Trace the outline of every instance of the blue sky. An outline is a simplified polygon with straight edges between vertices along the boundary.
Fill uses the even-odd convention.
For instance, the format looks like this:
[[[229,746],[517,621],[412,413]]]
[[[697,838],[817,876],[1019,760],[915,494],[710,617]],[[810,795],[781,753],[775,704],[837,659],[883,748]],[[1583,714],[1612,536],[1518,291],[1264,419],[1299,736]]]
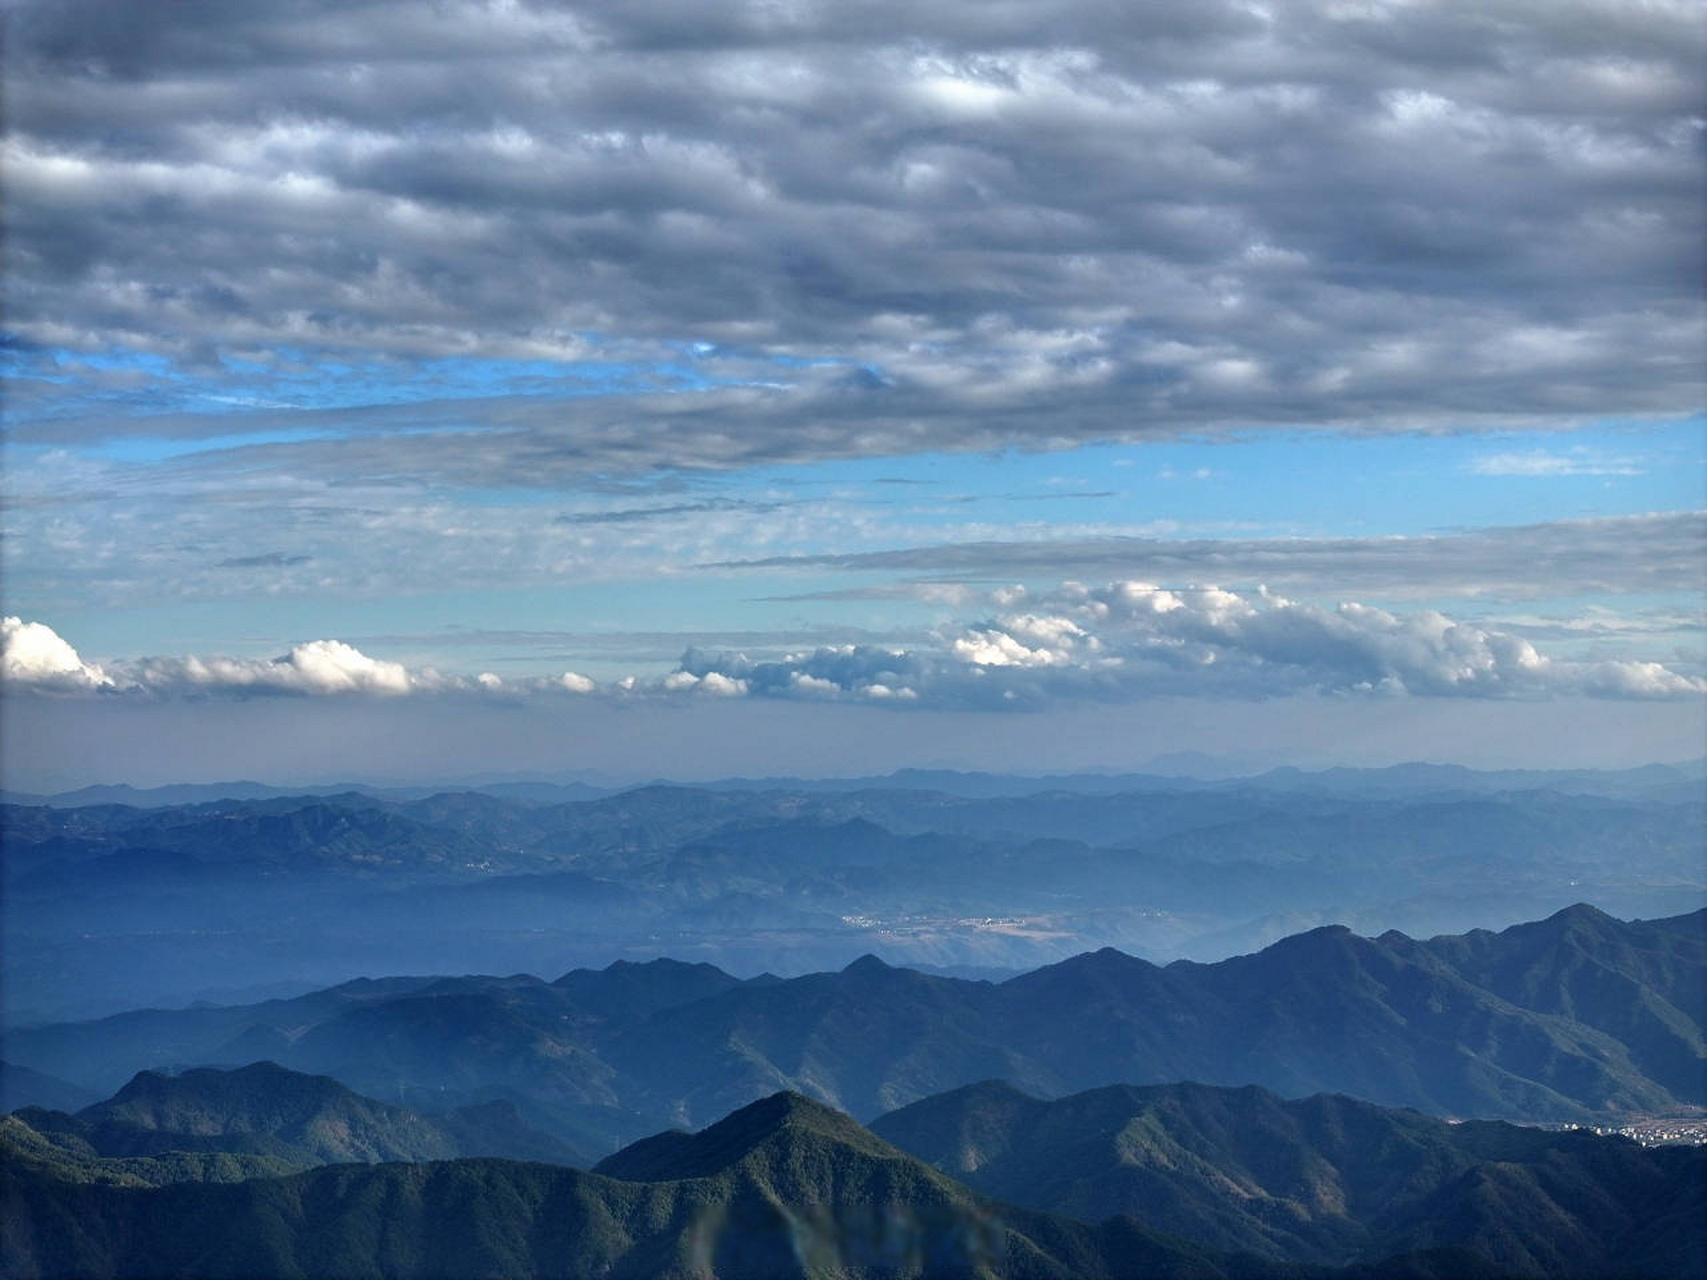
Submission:
[[[1617,764],[1698,754],[1704,731],[1707,427],[1703,412],[1701,27],[1685,4],[1530,7],[1062,7],[1048,17],[946,2],[880,15],[714,3],[695,20],[630,4],[369,4],[317,21],[306,12],[23,3],[6,50],[5,768],[23,786],[220,776],[242,767],[292,779],[598,769],[704,777],[734,734],[757,770],[831,772],[875,762],[1130,768],[1186,748],[1262,764],[1410,758]],[[480,751],[398,745],[403,722],[441,726]],[[94,753],[92,742],[147,741],[150,723],[174,750]]]

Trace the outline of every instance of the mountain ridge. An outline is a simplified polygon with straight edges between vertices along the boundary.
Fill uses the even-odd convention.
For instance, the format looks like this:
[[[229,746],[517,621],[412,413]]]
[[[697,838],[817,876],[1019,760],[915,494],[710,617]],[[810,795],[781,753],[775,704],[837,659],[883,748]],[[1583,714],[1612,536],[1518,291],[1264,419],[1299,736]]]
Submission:
[[[786,1090],[755,1101],[695,1133],[661,1132],[609,1157],[593,1171],[487,1158],[326,1165],[283,1174],[254,1157],[236,1170],[181,1159],[158,1186],[122,1177],[142,1160],[80,1161],[61,1133],[57,1152],[21,1115],[0,1118],[0,1194],[9,1208],[0,1235],[0,1271],[9,1276],[204,1277],[385,1274],[400,1277],[488,1274],[671,1277],[999,1275],[1095,1279],[1142,1274],[1254,1280],[1350,1280],[1354,1277],[1596,1277],[1701,1274],[1693,1214],[1707,1185],[1707,1150],[1648,1151],[1619,1139],[1482,1124],[1458,1126],[1326,1095],[1290,1104],[1260,1089],[1119,1086],[1048,1102],[987,1082],[923,1101],[877,1122],[894,1136],[930,1132],[960,1148],[970,1122],[1008,1148],[987,1147],[957,1178],[825,1104]],[[271,1065],[177,1091],[224,1102],[234,1115],[203,1117],[227,1139],[240,1137],[232,1117],[264,1110],[282,1070]],[[966,1185],[1033,1163],[1012,1189],[1095,1186],[1105,1201],[1065,1213]],[[170,1089],[171,1080],[140,1079],[104,1105],[110,1112]],[[1172,1190],[1158,1201],[1118,1197],[1159,1184]],[[328,1082],[302,1079],[297,1090],[325,1092]]]
[[[1288,1097],[1334,1091],[1447,1116],[1579,1121],[1707,1106],[1702,999],[1691,993],[1707,971],[1707,911],[1658,922],[1624,922],[1584,909],[1496,934],[1412,940],[1392,933],[1372,940],[1338,928],[1311,931],[1262,952],[1210,965],[1182,961],[1162,967],[1108,948],[998,983],[926,974],[871,958],[807,977],[738,979],[713,967],[669,962],[572,971],[552,983],[528,976],[371,981],[253,1006],[142,1013],[13,1033],[8,1060],[71,1085],[110,1092],[140,1070],[273,1059],[292,1069],[330,1075],[357,1091],[410,1103],[512,1100],[531,1122],[581,1150],[608,1153],[640,1128],[707,1122],[779,1090],[797,1090],[864,1119],[973,1081],[1001,1077],[1038,1096],[1057,1096],[1111,1083],[1257,1084]]]

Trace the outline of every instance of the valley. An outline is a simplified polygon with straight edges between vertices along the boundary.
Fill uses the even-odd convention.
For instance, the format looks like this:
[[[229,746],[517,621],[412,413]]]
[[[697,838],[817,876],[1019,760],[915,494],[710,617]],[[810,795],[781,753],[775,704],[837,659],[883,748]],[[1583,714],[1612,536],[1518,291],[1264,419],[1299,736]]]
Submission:
[[[1707,924],[1690,777],[1647,771],[1510,790],[1508,778],[1371,773],[1186,785],[1155,780],[987,795],[992,780],[933,778],[931,791],[892,786],[657,788],[568,800],[459,794],[199,797],[152,805],[11,802],[5,807],[8,1021],[0,1077],[6,1213],[0,1267],[8,1276],[501,1275],[812,1276],[1631,1277],[1707,1276]],[[1486,919],[1499,902],[1566,900],[1523,923],[1412,935],[1390,924],[1405,917]],[[1572,895],[1586,886],[1677,911],[1624,918]],[[1238,937],[1261,944],[1205,960],[1178,954]],[[1320,920],[1338,914],[1382,923],[1374,933]],[[1153,954],[1109,943],[1140,935]]]

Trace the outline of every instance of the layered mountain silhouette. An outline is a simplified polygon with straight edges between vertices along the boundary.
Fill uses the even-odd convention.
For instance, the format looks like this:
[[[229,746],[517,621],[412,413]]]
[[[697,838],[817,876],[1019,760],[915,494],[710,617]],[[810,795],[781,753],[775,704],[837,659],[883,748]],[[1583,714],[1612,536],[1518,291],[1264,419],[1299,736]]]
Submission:
[[[1333,1097],[1286,1103],[1259,1090],[1119,1087],[1045,1103],[1001,1085],[976,1085],[885,1116],[878,1129],[936,1157],[936,1168],[837,1111],[793,1092],[764,1097],[697,1133],[661,1132],[604,1159],[593,1172],[489,1158],[327,1165],[279,1176],[262,1164],[234,1179],[206,1162],[247,1151],[257,1133],[326,1155],[433,1145],[423,1119],[266,1064],[234,1072],[143,1078],[76,1119],[82,1142],[107,1130],[198,1143],[203,1164],[184,1160],[152,1186],[134,1172],[152,1157],[88,1157],[51,1113],[11,1115],[0,1128],[0,1185],[7,1210],[0,1231],[0,1271],[9,1276],[180,1277],[525,1275],[698,1277],[837,1276],[1235,1277],[1438,1276],[1586,1277],[1703,1275],[1696,1218],[1707,1182],[1707,1151],[1643,1149],[1622,1139],[1483,1124],[1457,1126]]]
[[[1370,940],[1342,928],[1321,928],[1221,963],[1156,965],[1109,949],[996,983],[933,976],[866,958],[840,971],[789,979],[737,979],[711,967],[665,962],[574,972],[552,983],[524,976],[368,982],[254,1006],[137,1012],[92,1022],[23,1030],[8,1036],[8,1061],[80,1087],[111,1091],[140,1070],[240,1064],[262,1056],[375,1096],[433,1110],[505,1099],[565,1143],[597,1155],[668,1124],[704,1124],[770,1092],[795,1090],[865,1119],[968,1083],[1000,1078],[1035,1096],[1054,1097],[1112,1083],[1256,1084],[1288,1098],[1329,1091],[1449,1117],[1576,1121],[1707,1105],[1707,911],[1660,921],[1622,922],[1582,905],[1530,926],[1421,941],[1390,933]]]
[[[1697,1230],[1707,1184],[1707,1151],[1697,1148],[1652,1149],[1579,1130],[1551,1131],[1492,1122],[1453,1123],[1328,1094],[1290,1102],[1258,1088],[1222,1089],[1193,1084],[1107,1087],[1052,1101],[1034,1099],[1000,1082],[986,1082],[921,1101],[875,1120],[873,1131],[990,1196],[1090,1221],[1127,1213],[1162,1231],[1224,1249],[1328,1266],[1448,1246],[1468,1249],[1515,1274],[1671,1273],[1670,1243]]]
[[[654,1141],[636,1158],[660,1175],[640,1181],[546,1165],[489,1160],[334,1166],[238,1184],[185,1182],[158,1187],[95,1185],[11,1158],[0,1171],[8,1213],[0,1240],[0,1271],[18,1277],[512,1276],[629,1277],[949,1276],[1096,1277],[1136,1274],[1273,1275],[1182,1242],[1160,1239],[1133,1222],[1094,1226],[989,1202],[818,1103],[787,1093],[755,1103],[675,1149],[674,1169]]]
[[[331,1078],[290,1071],[269,1061],[230,1071],[199,1067],[174,1076],[143,1071],[110,1099],[72,1114],[27,1107],[9,1117],[35,1132],[11,1131],[21,1159],[75,1161],[89,1179],[123,1185],[200,1179],[225,1181],[334,1163],[436,1160],[479,1155],[578,1163],[579,1152],[524,1123],[512,1105],[496,1102],[430,1116],[358,1095]]]
[[[893,965],[1011,975],[1107,945],[1154,959],[1218,960],[1333,921],[1372,935],[1396,928],[1417,937],[1546,916],[1582,898],[1625,918],[1670,915],[1707,904],[1700,854],[1707,832],[1699,767],[1614,774],[1488,774],[1423,767],[1310,775],[1295,772],[1210,784],[1178,779],[1007,779],[911,774],[839,784],[735,783],[707,787],[649,786],[572,801],[485,792],[268,794],[263,788],[110,795],[137,803],[82,803],[103,793],[46,804],[0,804],[1,879],[7,902],[9,1027],[199,1000],[238,1004],[289,980],[297,992],[363,972],[555,972],[660,952],[742,973],[835,970],[873,949]]]

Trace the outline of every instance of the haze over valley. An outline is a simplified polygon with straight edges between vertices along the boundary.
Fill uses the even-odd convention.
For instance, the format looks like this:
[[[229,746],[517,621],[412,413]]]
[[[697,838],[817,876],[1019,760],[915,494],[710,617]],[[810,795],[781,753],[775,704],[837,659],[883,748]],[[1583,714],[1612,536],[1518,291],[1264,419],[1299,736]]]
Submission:
[[[252,993],[288,993],[361,975],[532,972],[668,957],[752,976],[840,968],[867,952],[891,964],[1000,976],[1109,946],[1154,961],[1224,959],[1320,924],[1430,936],[1542,917],[1582,901],[1624,918],[1666,916],[1707,904],[1701,764],[1616,773],[1498,774],[1418,766],[1315,774],[1283,772],[1211,783],[1156,777],[1014,777],[916,773],[841,782],[651,786],[601,793],[538,784],[420,795],[351,790],[212,799],[218,788],[143,793],[102,791],[4,809],[9,1022],[53,1020]]]

